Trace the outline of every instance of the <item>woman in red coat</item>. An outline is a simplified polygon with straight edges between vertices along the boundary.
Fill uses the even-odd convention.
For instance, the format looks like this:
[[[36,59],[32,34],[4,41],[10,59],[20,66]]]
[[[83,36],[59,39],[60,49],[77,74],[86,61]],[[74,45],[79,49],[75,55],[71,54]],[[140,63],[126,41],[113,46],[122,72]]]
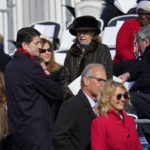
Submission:
[[[138,56],[134,51],[133,41],[135,33],[137,33],[141,27],[142,26],[144,26],[150,24],[150,1],[146,0],[138,3],[136,10],[138,14],[138,18],[137,19],[133,19],[125,21],[121,28],[120,29],[117,35],[116,44],[116,53],[115,57],[113,61],[113,64],[117,63],[117,62],[125,60],[136,59]]]
[[[142,150],[142,147],[140,143],[133,118],[127,115],[124,109],[129,103],[129,97],[128,93],[126,89],[122,83],[115,82],[111,80],[104,85],[101,95],[99,98],[100,116],[92,121],[91,130],[91,150]]]

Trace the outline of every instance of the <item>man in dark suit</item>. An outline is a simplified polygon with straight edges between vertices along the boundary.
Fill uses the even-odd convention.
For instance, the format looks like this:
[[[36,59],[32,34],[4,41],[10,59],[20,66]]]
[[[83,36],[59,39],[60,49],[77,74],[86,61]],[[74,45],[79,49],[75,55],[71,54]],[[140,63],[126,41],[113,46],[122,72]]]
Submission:
[[[27,27],[19,30],[17,36],[16,44],[17,46],[17,50],[15,53],[13,58],[6,67],[5,75],[6,89],[8,109],[8,118],[11,132],[12,136],[12,140],[13,150],[53,150],[51,139],[53,125],[52,120],[51,111],[49,103],[53,103],[59,101],[62,97],[63,94],[61,86],[52,81],[49,76],[46,75],[40,64],[36,62],[33,56],[39,56],[39,49],[41,48],[40,39],[40,34],[37,30]]]
[[[95,64],[93,63],[86,66],[81,75],[81,89],[77,95],[64,102],[60,109],[56,122],[54,130],[54,137],[53,141],[56,148],[56,150],[89,150],[91,149],[90,144],[90,130],[91,122],[96,116],[94,112],[94,107],[96,104],[96,99],[97,97],[100,93],[100,91],[106,80],[106,73],[103,66],[99,64]]]
[[[4,73],[5,68],[8,63],[11,59],[12,58],[8,55],[4,53],[4,44],[3,37],[0,33],[0,71]]]

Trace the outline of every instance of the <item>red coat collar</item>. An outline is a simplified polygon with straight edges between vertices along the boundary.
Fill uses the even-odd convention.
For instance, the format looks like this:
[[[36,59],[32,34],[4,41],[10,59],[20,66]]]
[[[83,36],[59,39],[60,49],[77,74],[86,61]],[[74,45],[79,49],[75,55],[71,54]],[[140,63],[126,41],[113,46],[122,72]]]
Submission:
[[[110,117],[115,119],[116,120],[123,122],[126,127],[129,128],[129,123],[128,120],[130,120],[126,118],[131,117],[127,115],[126,112],[122,111],[123,119],[122,119],[118,113],[113,109],[109,112],[108,113],[107,115]]]

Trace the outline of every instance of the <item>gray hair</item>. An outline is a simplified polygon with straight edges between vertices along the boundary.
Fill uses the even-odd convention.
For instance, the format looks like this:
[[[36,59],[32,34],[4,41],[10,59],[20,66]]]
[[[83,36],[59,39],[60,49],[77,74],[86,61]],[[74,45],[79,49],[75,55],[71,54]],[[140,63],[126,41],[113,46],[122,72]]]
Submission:
[[[96,67],[103,68],[101,69],[105,70],[105,68],[102,64],[96,63],[91,63],[87,65],[86,66],[82,72],[81,75],[81,88],[84,86],[83,77],[87,77],[92,75],[93,72],[92,71],[93,68]]]
[[[142,40],[148,39],[150,42],[150,24],[148,25],[147,25],[143,27],[142,26],[138,32],[138,38]]]

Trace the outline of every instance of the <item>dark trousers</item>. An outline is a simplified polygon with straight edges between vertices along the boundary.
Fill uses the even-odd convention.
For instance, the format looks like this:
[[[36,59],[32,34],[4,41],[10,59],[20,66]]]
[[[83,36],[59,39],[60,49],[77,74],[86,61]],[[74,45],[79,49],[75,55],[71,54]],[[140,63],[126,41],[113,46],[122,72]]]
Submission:
[[[139,119],[150,119],[150,94],[148,93],[132,92],[130,92],[131,98],[131,102],[133,106],[136,111],[137,115],[138,115]],[[142,134],[143,132],[144,134],[144,135],[150,144],[150,124],[142,124],[139,126],[139,130],[140,129],[138,133]]]
[[[150,94],[148,93],[132,92],[130,92],[131,98],[131,102],[133,105],[138,115],[138,117],[144,119],[144,118],[149,119],[150,119]]]
[[[7,136],[1,141],[0,150],[12,150],[12,143],[11,138],[11,134]]]

